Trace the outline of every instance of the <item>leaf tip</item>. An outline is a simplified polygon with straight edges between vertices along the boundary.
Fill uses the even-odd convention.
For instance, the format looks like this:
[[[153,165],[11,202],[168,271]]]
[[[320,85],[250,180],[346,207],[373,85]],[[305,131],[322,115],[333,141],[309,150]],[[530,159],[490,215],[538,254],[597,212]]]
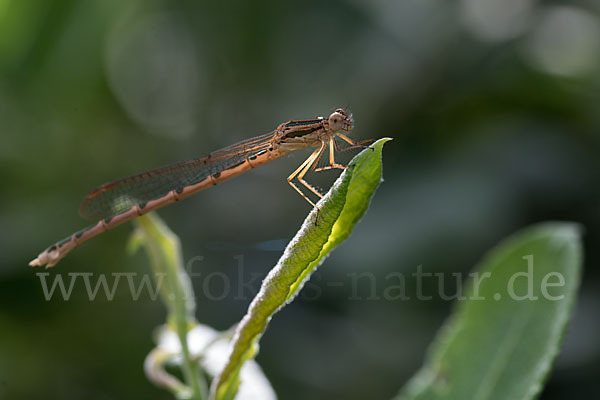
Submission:
[[[551,222],[546,222],[533,227],[533,229],[537,229],[541,232],[545,232],[550,237],[557,243],[578,243],[585,232],[584,226],[576,222],[558,221],[549,221]]]

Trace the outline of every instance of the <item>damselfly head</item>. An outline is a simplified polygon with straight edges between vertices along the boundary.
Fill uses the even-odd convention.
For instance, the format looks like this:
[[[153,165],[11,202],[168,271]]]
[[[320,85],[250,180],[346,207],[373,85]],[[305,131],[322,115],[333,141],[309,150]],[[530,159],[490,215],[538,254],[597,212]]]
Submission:
[[[353,122],[352,115],[343,109],[339,108],[334,111],[328,118],[329,126],[330,130],[348,132],[353,129]]]

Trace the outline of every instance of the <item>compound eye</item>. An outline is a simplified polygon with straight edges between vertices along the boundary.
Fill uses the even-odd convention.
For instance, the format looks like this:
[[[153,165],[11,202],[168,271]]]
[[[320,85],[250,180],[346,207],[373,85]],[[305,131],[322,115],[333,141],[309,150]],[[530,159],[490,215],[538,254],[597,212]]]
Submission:
[[[335,131],[340,130],[343,128],[344,122],[344,117],[340,112],[336,111],[331,114],[328,119],[330,129]]]

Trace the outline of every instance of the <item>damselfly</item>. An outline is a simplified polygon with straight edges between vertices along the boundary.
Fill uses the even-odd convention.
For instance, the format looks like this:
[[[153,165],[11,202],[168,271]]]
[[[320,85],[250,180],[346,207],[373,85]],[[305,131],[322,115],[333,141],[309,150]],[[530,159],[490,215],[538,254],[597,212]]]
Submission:
[[[141,215],[187,197],[206,188],[213,186],[261,165],[265,164],[293,151],[307,148],[316,147],[314,151],[287,179],[288,183],[307,201],[318,210],[316,206],[294,181],[294,178],[305,188],[319,197],[323,197],[320,192],[303,179],[308,170],[319,171],[334,169],[344,169],[345,166],[335,161],[335,151],[343,151],[360,147],[367,141],[356,142],[345,135],[353,128],[353,118],[345,109],[337,109],[326,119],[321,117],[305,120],[294,120],[281,124],[273,132],[245,140],[209,154],[204,157],[183,162],[105,183],[88,194],[83,200],[79,208],[80,215],[86,218],[99,220],[97,223],[81,230],[47,248],[35,259],[30,262],[31,266],[53,266],[80,244],[103,232]],[[323,167],[318,167],[320,159],[328,151],[329,163]],[[349,145],[341,150],[335,138],[341,139]]]

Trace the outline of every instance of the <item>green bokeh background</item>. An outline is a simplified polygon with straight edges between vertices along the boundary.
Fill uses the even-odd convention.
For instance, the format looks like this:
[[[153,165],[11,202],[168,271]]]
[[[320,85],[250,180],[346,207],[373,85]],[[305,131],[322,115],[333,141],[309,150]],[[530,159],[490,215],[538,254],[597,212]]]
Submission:
[[[0,0],[0,262],[0,399],[168,399],[172,396],[147,382],[141,364],[153,345],[152,330],[164,320],[165,308],[145,294],[135,302],[126,283],[119,284],[112,301],[101,295],[91,302],[82,283],[75,284],[68,302],[57,296],[46,302],[39,277],[26,263],[45,247],[87,224],[76,213],[84,193],[111,179],[193,157],[270,130],[285,120],[326,115],[339,105],[350,108],[356,121],[353,138],[394,137],[384,150],[384,179],[367,214],[350,238],[334,252],[297,300],[274,318],[262,341],[258,360],[281,399],[389,399],[421,365],[426,348],[450,311],[451,303],[437,296],[428,301],[417,301],[411,273],[421,266],[424,272],[445,273],[447,294],[457,285],[452,273],[466,274],[490,247],[519,228],[544,220],[573,220],[585,226],[586,269],[576,314],[542,399],[590,398],[600,392],[600,275],[598,271],[600,147],[600,3],[521,0],[413,0],[268,2]],[[310,209],[284,180],[309,153],[292,155],[159,212],[182,240],[185,260],[193,269],[199,321],[224,330],[241,318],[258,286]],[[132,226],[128,224],[84,244],[53,269],[47,279],[77,273],[106,274],[149,271],[144,254],[128,255],[124,249]],[[406,274],[409,300],[389,300],[382,296],[394,271]],[[325,189],[336,173],[324,173],[308,178]],[[375,280],[372,287],[365,277],[356,288],[352,280],[365,271]],[[430,280],[424,291],[435,295],[438,285]]]

